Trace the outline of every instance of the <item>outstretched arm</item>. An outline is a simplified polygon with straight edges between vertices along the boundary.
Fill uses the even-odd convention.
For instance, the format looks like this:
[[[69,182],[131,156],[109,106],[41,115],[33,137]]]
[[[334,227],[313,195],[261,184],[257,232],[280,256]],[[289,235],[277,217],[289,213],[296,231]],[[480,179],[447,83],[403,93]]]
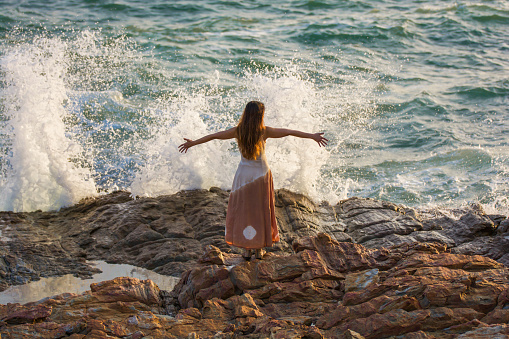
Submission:
[[[312,139],[316,141],[320,147],[327,145],[328,139],[323,137],[324,132],[318,133],[308,133],[296,130],[277,128],[266,127],[265,138],[280,138],[288,136],[293,136],[301,138],[307,138]]]
[[[236,127],[227,130],[214,133],[205,136],[199,139],[193,141],[192,139],[183,138],[187,141],[178,147],[180,153],[186,153],[189,148],[200,144],[208,142],[215,139],[222,139],[222,140],[234,138],[236,137]]]

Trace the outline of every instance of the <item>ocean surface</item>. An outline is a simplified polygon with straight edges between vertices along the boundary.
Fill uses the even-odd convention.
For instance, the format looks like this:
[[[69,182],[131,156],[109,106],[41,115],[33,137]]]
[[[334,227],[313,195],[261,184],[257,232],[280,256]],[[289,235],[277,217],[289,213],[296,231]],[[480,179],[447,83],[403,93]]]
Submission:
[[[225,1],[220,0],[174,1],[96,0],[0,1],[0,210],[18,211],[55,210],[88,197],[120,189],[130,191],[133,196],[155,196],[190,189],[217,186],[229,190],[240,157],[235,141],[214,141],[191,149],[183,156],[176,149],[184,140],[235,126],[246,103],[254,98],[266,104],[265,122],[270,126],[324,133],[331,143],[320,149],[314,141],[290,137],[267,141],[267,155],[277,188],[286,188],[310,195],[316,201],[326,200],[332,203],[351,196],[371,197],[412,206],[458,206],[480,202],[488,212],[509,214],[509,1],[375,1],[291,0]]]

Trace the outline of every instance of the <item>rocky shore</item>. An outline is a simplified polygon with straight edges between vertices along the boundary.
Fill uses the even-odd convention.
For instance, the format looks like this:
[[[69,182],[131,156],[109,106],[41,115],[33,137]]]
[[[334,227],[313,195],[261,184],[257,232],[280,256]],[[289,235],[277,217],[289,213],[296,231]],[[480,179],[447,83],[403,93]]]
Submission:
[[[450,338],[509,337],[509,247],[509,219],[502,215],[487,215],[478,205],[448,210],[421,210],[370,199],[350,198],[335,205],[315,203],[305,196],[285,190],[276,191],[276,212],[282,241],[260,260],[246,261],[224,242],[224,223],[229,192],[214,188],[207,190],[185,191],[174,195],[133,200],[128,193],[118,192],[102,196],[56,212],[0,213],[0,289],[45,277],[71,273],[85,278],[96,272],[85,260],[102,260],[139,266],[167,275],[182,276],[174,291],[162,291],[150,281],[122,278],[91,285],[91,290],[82,295],[65,294],[24,305],[14,304],[0,305],[0,333],[2,337],[85,338],[135,338],[240,337],[263,338]]]

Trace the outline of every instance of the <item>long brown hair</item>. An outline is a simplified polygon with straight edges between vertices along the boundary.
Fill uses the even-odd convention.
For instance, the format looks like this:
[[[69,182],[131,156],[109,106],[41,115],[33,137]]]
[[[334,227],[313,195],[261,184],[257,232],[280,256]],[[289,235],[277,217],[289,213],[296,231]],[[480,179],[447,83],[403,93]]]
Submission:
[[[239,148],[242,154],[246,159],[253,160],[260,154],[263,144],[262,136],[265,128],[263,120],[265,108],[263,103],[256,101],[251,101],[247,103],[237,128],[237,137]]]

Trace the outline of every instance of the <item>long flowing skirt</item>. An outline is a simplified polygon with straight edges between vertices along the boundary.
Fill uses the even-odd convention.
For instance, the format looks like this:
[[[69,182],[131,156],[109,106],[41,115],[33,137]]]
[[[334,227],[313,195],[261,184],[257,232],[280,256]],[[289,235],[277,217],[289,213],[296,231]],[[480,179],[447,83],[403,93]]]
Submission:
[[[259,249],[265,247],[270,247],[275,242],[279,242],[279,237],[275,215],[273,178],[270,169],[266,168],[265,174],[258,177],[251,181],[244,183],[238,187],[238,182],[243,180],[240,165],[233,184],[234,188],[230,194],[227,211],[225,239],[228,244],[238,247],[249,249]]]

